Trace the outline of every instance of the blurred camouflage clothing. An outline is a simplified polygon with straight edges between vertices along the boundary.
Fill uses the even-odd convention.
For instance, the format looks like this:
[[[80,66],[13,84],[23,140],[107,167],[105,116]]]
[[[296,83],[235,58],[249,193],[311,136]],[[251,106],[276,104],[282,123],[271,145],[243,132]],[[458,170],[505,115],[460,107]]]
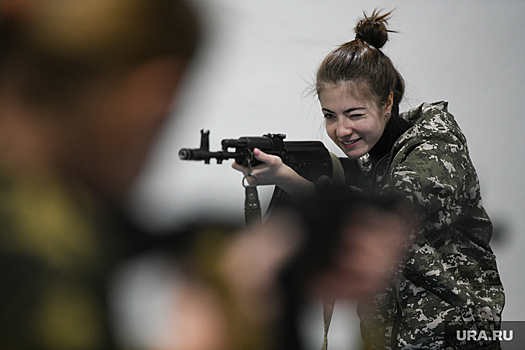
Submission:
[[[391,150],[370,169],[367,158],[358,160],[373,191],[381,193],[401,195],[417,206],[422,229],[407,246],[407,259],[402,263],[403,267],[370,302],[361,302],[358,309],[361,320],[362,336],[368,349],[500,349],[499,343],[479,342],[467,344],[456,339],[454,329],[480,330],[499,329],[504,301],[504,293],[496,265],[496,259],[489,245],[492,232],[492,224],[482,205],[478,177],[469,156],[466,139],[453,117],[447,110],[447,102],[425,103],[401,115],[409,124],[408,129],[394,142]]]
[[[52,176],[29,177],[22,174],[12,176],[0,170],[0,295],[0,349],[112,349],[116,347],[110,331],[108,308],[106,301],[106,284],[113,268],[120,258],[127,254],[127,231],[122,230],[115,217],[101,207],[88,193],[66,186]]]

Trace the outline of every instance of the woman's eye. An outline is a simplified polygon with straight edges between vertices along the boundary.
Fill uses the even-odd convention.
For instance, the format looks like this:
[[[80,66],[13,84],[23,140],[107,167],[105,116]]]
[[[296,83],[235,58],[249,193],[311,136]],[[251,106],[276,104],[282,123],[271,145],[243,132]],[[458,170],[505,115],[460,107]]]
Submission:
[[[331,114],[324,114],[324,118],[327,119],[331,119],[335,118],[335,116]]]

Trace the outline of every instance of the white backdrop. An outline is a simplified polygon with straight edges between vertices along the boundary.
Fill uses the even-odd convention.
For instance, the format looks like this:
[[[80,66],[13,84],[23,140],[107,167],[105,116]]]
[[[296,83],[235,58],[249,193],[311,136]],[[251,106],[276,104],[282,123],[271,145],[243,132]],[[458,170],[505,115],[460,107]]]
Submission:
[[[288,140],[319,139],[332,151],[339,154],[324,134],[322,117],[315,97],[306,93],[313,81],[316,68],[327,53],[338,45],[354,38],[353,27],[364,10],[371,13],[374,8],[396,9],[389,28],[397,31],[384,48],[406,80],[406,97],[401,110],[413,107],[424,101],[449,100],[449,106],[467,137],[472,158],[479,174],[485,207],[495,222],[496,232],[493,247],[497,254],[503,282],[507,292],[505,320],[525,320],[524,286],[525,244],[525,182],[522,178],[525,171],[525,148],[522,141],[525,136],[525,123],[523,112],[525,73],[523,66],[525,54],[525,2],[521,0],[453,0],[431,1],[405,0],[199,0],[209,35],[187,81],[185,92],[177,102],[177,108],[165,131],[160,138],[150,163],[136,189],[130,207],[138,219],[146,225],[174,227],[204,211],[242,221],[244,193],[241,183],[241,174],[231,170],[231,160],[220,165],[179,161],[177,154],[181,147],[198,148],[201,128],[211,130],[210,149],[219,150],[221,139],[285,132]],[[270,196],[271,189],[259,189],[264,204]]]

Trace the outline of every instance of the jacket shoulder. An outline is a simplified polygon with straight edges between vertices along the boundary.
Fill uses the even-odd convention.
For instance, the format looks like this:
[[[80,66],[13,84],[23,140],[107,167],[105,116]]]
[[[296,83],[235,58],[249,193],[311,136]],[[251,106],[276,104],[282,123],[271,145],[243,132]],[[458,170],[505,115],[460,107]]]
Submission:
[[[466,144],[466,139],[454,117],[448,110],[448,101],[439,101],[431,103],[423,103],[415,108],[402,113],[401,117],[408,121],[412,126],[398,141],[406,141],[409,139],[424,139],[428,140],[436,137],[450,139],[451,142],[456,143]]]

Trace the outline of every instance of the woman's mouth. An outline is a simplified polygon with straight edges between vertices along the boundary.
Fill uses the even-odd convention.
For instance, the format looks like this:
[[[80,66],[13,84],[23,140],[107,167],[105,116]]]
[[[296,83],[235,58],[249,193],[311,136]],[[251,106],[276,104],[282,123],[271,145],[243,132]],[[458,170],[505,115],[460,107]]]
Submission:
[[[357,138],[359,139],[344,141],[340,141],[341,144],[345,149],[349,149],[354,147],[361,139],[362,138]]]

